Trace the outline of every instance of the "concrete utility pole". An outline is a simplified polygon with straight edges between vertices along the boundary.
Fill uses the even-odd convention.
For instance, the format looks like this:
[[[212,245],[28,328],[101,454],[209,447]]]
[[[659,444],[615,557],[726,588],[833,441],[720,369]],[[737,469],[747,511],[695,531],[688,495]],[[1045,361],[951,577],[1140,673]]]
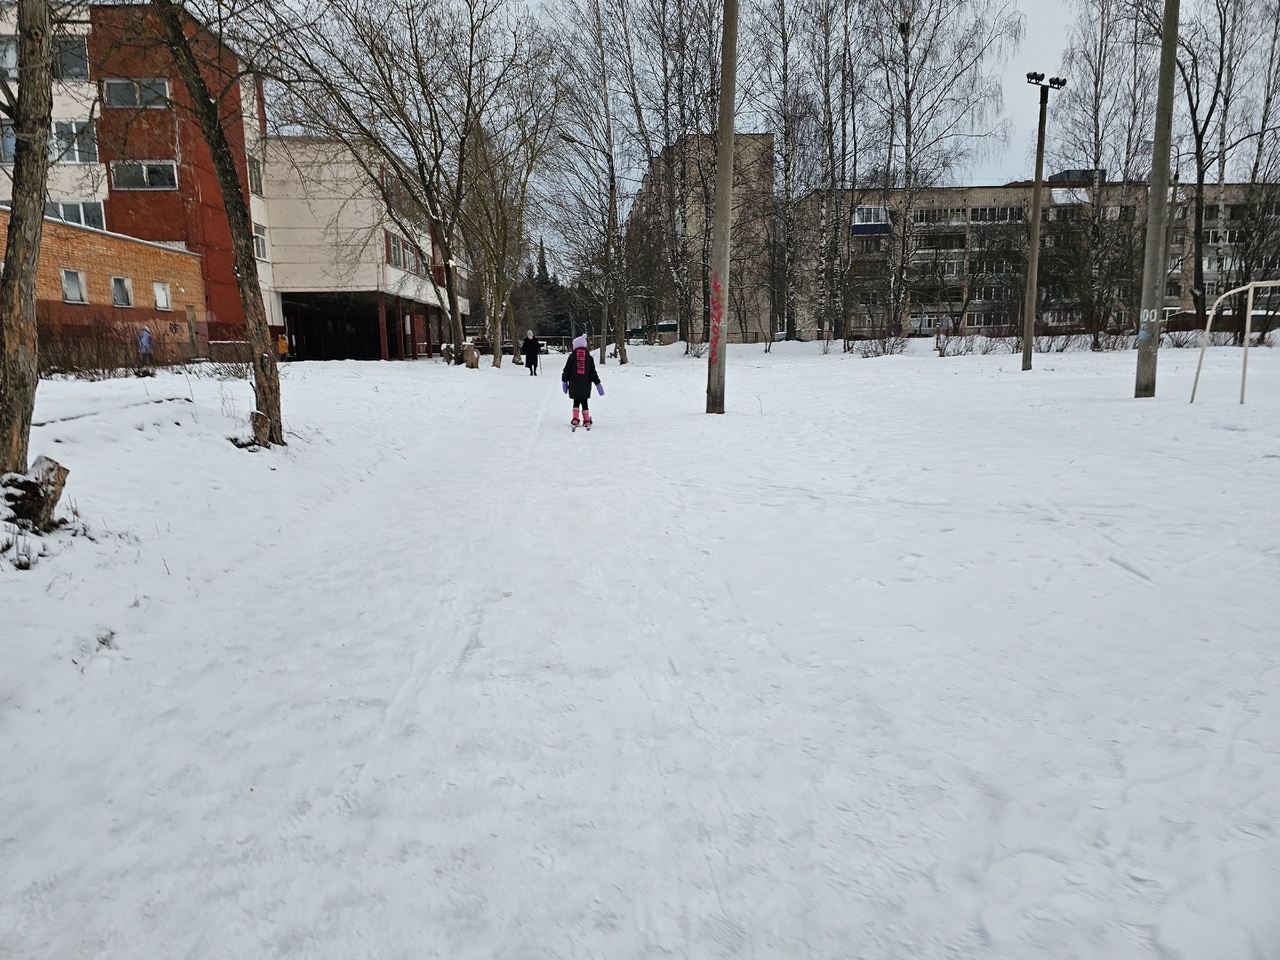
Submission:
[[[711,309],[706,412],[723,414],[725,389],[725,342],[723,336],[730,268],[734,140],[734,113],[736,78],[738,0],[725,0],[721,54],[722,68],[718,122],[717,158],[711,269]]]
[[[1042,191],[1047,111],[1047,106],[1050,89],[1060,89],[1065,86],[1066,80],[1059,77],[1050,78],[1046,85],[1043,73],[1030,72],[1026,75],[1028,83],[1039,87],[1039,123],[1031,218],[1031,232],[1027,283],[1024,305],[1024,325],[1022,359],[1022,371],[1031,370],[1038,290],[1038,264],[1040,247]]]
[[[1179,0],[1165,0],[1152,161],[1147,202],[1147,214],[1137,366],[1134,398],[1155,397],[1157,361],[1166,273],[1166,256],[1165,223],[1169,186],[1172,113],[1179,19]]]

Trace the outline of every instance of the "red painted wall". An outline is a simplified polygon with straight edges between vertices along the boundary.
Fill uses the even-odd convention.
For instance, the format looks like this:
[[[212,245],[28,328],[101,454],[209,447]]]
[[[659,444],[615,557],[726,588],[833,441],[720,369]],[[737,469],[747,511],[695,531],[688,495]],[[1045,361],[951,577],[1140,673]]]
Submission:
[[[160,39],[160,27],[144,5],[91,6],[90,58],[95,81],[107,78],[168,78],[172,105],[158,109],[102,108],[97,122],[100,159],[105,163],[120,159],[177,160],[178,190],[117,190],[111,184],[104,207],[108,230],[154,241],[180,241],[202,257],[208,320],[244,325],[244,314],[236,283],[230,231],[212,160],[196,120],[189,110],[191,100],[173,61]],[[247,200],[247,169],[242,105],[238,83],[223,97],[224,126]],[[219,51],[212,38],[203,32],[196,37],[196,45],[210,89],[221,89],[237,68],[235,55],[225,48]]]

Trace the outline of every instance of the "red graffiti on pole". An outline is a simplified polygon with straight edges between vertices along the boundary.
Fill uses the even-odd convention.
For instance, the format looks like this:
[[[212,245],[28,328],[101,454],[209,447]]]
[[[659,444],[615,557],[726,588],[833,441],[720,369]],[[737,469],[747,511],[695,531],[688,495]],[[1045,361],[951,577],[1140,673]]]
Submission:
[[[718,273],[713,273],[712,278],[711,312],[710,321],[710,363],[713,365],[717,363],[721,336],[721,329],[724,311],[722,284]]]

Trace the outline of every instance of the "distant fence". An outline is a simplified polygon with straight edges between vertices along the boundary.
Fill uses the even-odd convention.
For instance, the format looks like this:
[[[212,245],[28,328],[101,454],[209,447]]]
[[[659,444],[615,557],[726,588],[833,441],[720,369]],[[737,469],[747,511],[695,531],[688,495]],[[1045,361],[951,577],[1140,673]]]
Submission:
[[[166,331],[152,332],[150,358],[140,356],[138,337],[143,325],[98,320],[85,324],[37,324],[39,375],[44,377],[62,374],[79,376],[90,379],[106,379],[126,373],[145,363],[148,367],[164,367],[187,363],[193,359],[193,351],[189,336],[172,335]]]

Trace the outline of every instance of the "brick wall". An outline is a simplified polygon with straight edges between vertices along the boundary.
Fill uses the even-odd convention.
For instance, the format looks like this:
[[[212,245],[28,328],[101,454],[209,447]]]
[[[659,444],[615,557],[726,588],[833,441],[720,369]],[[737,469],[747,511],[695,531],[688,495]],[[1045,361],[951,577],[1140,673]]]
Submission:
[[[194,253],[170,249],[128,238],[51,220],[44,221],[40,260],[37,275],[37,315],[41,324],[53,326],[88,325],[100,320],[139,327],[145,324],[157,335],[164,332],[185,336],[188,332],[187,307],[194,307],[196,323],[205,321],[205,302],[200,257]],[[89,303],[67,303],[62,300],[62,269],[76,269],[84,273]],[[129,308],[113,306],[112,277],[132,278],[135,307]],[[164,311],[155,308],[153,284],[156,280],[170,284],[172,310]],[[0,233],[7,232],[9,211],[0,210]]]
[[[113,231],[150,240],[184,242],[188,249],[200,254],[206,300],[199,306],[212,320],[240,325],[242,337],[245,318],[236,277],[230,229],[213,162],[173,59],[162,42],[160,25],[146,4],[95,4],[89,7],[92,28],[88,45],[94,78],[168,78],[171,105],[158,109],[98,107],[97,129],[100,159],[108,165],[119,159],[172,160],[177,163],[177,188],[173,190],[117,190],[110,182],[105,207],[106,225]],[[221,91],[223,126],[247,200],[247,154],[236,54],[191,20],[196,55],[211,91]]]

